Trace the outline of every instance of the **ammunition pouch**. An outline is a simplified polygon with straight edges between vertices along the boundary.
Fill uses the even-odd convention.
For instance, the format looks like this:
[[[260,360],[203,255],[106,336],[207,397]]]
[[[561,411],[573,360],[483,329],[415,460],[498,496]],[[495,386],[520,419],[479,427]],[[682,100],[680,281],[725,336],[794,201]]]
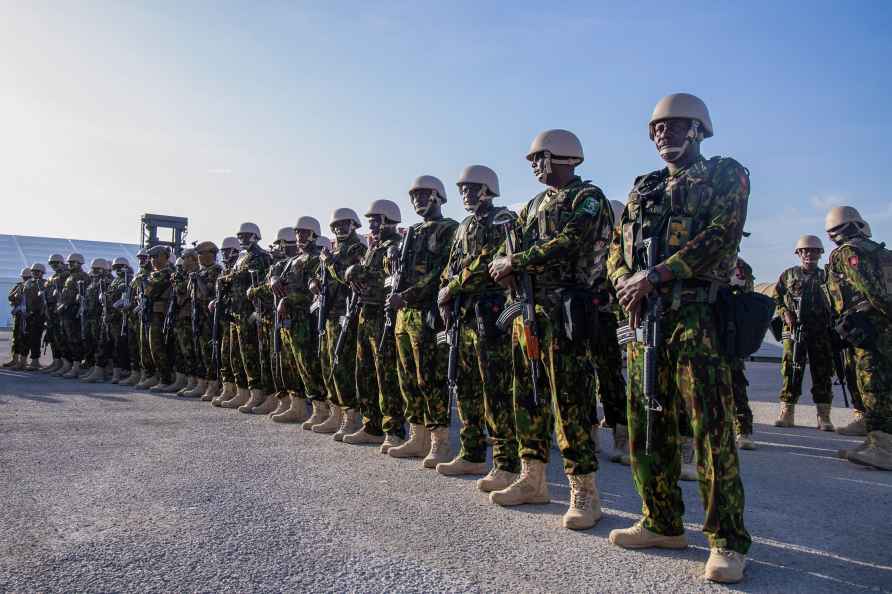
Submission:
[[[501,328],[498,321],[505,308],[506,297],[500,293],[495,295],[486,295],[476,298],[474,304],[474,314],[476,325],[476,330],[479,338],[483,341],[488,342],[492,342],[497,340],[504,336],[506,332],[510,332],[510,326],[506,329]]]
[[[865,309],[855,309],[842,315],[835,325],[835,329],[840,338],[857,348],[870,348],[875,344],[876,338],[876,329],[874,324],[869,318]]]
[[[714,308],[719,346],[723,355],[733,358],[746,358],[756,352],[761,346],[776,308],[775,301],[769,297],[756,293],[734,293],[726,287],[718,291]]]

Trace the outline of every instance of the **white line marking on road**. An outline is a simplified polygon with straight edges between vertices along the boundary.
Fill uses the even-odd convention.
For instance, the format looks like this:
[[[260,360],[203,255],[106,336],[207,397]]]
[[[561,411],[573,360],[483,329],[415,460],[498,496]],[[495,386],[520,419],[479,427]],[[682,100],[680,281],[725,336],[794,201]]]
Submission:
[[[892,484],[869,481],[839,477],[830,477],[836,480],[847,481],[862,484],[874,486],[879,486],[888,488],[892,488]]]

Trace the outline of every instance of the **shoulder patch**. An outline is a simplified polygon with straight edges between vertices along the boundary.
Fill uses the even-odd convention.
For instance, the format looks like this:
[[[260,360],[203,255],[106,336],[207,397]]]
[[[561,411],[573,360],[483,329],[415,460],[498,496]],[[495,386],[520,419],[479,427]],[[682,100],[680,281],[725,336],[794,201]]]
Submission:
[[[852,267],[858,267],[858,266],[860,262],[859,257],[857,254],[852,254],[848,259],[848,264]]]
[[[585,197],[574,210],[578,213],[584,213],[592,216],[596,216],[599,210],[600,206],[599,202],[595,196],[590,195]]]

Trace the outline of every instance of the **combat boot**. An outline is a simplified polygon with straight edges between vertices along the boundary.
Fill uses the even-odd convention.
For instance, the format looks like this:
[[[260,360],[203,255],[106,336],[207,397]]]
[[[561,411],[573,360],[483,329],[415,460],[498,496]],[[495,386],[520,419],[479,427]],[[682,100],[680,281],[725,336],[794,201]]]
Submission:
[[[292,396],[290,400],[290,407],[283,412],[271,417],[274,422],[285,423],[302,423],[308,418],[307,403],[307,399],[300,397]]]
[[[449,428],[440,426],[430,433],[431,442],[429,454],[423,459],[423,468],[435,469],[439,464],[449,462],[451,454]]]
[[[31,358],[29,364],[24,369],[27,371],[40,371],[41,367],[39,358]]]
[[[658,548],[669,549],[683,549],[689,546],[685,534],[677,535],[662,535],[651,531],[644,526],[643,519],[629,528],[612,530],[609,535],[609,543],[628,549]]]
[[[786,427],[784,428],[794,427],[794,417],[795,405],[792,404],[782,403],[781,406],[778,419],[774,423],[774,427]]]
[[[243,387],[237,387],[236,394],[231,398],[222,402],[221,407],[229,409],[237,409],[242,406],[251,399],[251,395],[248,389]]]
[[[52,360],[52,362],[48,366],[41,368],[40,372],[46,374],[51,374],[58,370],[62,365],[61,359],[57,358]]]
[[[755,443],[752,438],[752,435],[748,433],[738,433],[736,437],[736,445],[738,450],[755,450]]]
[[[264,403],[266,399],[266,395],[263,390],[254,389],[250,390],[249,389],[250,397],[245,403],[238,407],[239,412],[248,414],[252,413],[254,408],[259,406]]]
[[[519,475],[493,466],[487,475],[483,478],[476,481],[476,486],[480,491],[487,492],[500,491],[507,488],[518,479]]]
[[[848,424],[844,426],[836,428],[836,432],[841,435],[854,436],[866,436],[867,434],[866,424],[863,411],[853,410],[853,420]]]
[[[704,578],[707,580],[720,583],[735,583],[740,582],[743,578],[743,574],[746,562],[746,557],[742,554],[728,549],[716,548],[712,548],[707,562],[705,568]]]
[[[354,445],[369,444],[382,444],[385,440],[384,435],[374,435],[367,432],[364,427],[360,427],[360,429],[353,433],[348,434],[343,437],[343,443]]]
[[[283,413],[289,409],[291,404],[291,396],[286,392],[280,392],[275,393],[277,405],[275,409],[271,414],[273,416]]]
[[[213,398],[211,402],[213,406],[222,407],[222,403],[234,397],[237,392],[237,387],[235,383],[229,382],[222,383],[222,391]]]
[[[384,454],[388,454],[391,449],[398,447],[405,443],[405,441],[397,435],[393,434],[386,434],[384,440],[379,449],[379,453]]]
[[[324,434],[334,434],[339,428],[341,426],[343,414],[341,408],[333,403],[328,404],[330,411],[329,415],[325,421],[321,423],[312,426],[311,429],[314,432]]]
[[[358,418],[358,412],[354,409],[347,409],[342,416],[341,424],[337,432],[333,436],[334,441],[343,441],[344,436],[353,433],[359,428],[360,424]]]
[[[175,378],[173,383],[169,386],[166,392],[174,393],[178,393],[182,388],[186,386],[187,379],[184,373],[176,372]]]
[[[166,383],[159,377],[158,383],[148,389],[152,393],[160,394],[161,393],[167,393],[172,391],[171,389],[175,384],[175,376],[171,379],[170,383]]]
[[[188,392],[194,390],[196,384],[196,380],[195,376],[188,376],[186,380],[186,384],[179,390],[176,393],[178,396],[185,397]]]
[[[254,407],[251,411],[252,414],[263,415],[267,415],[275,411],[279,403],[279,399],[273,394],[267,394],[261,404]]]
[[[695,452],[692,438],[688,437],[681,437],[681,470],[679,478],[684,481],[697,481],[699,477],[695,461]]]
[[[12,354],[12,358],[8,361],[4,363],[2,367],[5,368],[10,368],[14,366],[18,363],[18,359],[19,355],[17,354]]]
[[[83,380],[92,373],[94,366],[90,366],[86,367],[82,365],[77,378],[79,380]]]
[[[110,381],[111,384],[118,384],[122,379],[122,371],[119,367],[113,368],[112,377]]]
[[[103,376],[103,369],[98,366],[94,366],[87,375],[80,380],[81,382],[88,383],[95,383],[102,380]]]
[[[430,432],[423,424],[410,424],[410,438],[402,444],[389,449],[388,455],[397,458],[409,458],[414,457],[418,458],[427,456],[431,447],[431,441]]]
[[[221,383],[217,380],[206,381],[206,389],[200,397],[200,400],[206,402],[210,402],[220,393],[221,387]]]
[[[311,430],[314,425],[320,424],[328,418],[330,411],[326,401],[317,399],[312,399],[311,402],[313,411],[310,417],[302,425],[303,430]]]
[[[101,381],[106,381],[110,379],[113,375],[114,368],[112,363],[108,363],[103,371],[103,380]]]
[[[817,414],[817,429],[821,431],[835,431],[835,427],[832,423],[830,416],[831,410],[831,404],[816,404]]]
[[[629,441],[627,425],[617,424],[613,429],[613,452],[609,457],[610,462],[629,466],[631,463],[629,451]]]
[[[446,476],[479,475],[487,472],[487,462],[473,463],[457,455],[454,459],[448,462],[440,463],[436,465],[436,471],[440,474]]]
[[[867,434],[866,446],[849,452],[847,456],[847,459],[857,464],[868,466],[883,470],[892,470],[892,435],[881,431],[872,431]]]
[[[133,387],[137,386],[140,382],[144,380],[146,376],[146,372],[143,370],[138,370],[140,371],[133,370],[128,377],[124,384],[128,386]]]
[[[61,376],[66,379],[73,379],[77,378],[80,374],[80,361],[76,361],[72,363],[71,367],[68,372]]]
[[[583,530],[593,527],[602,515],[599,496],[594,473],[589,473],[584,475],[567,475],[570,486],[570,504],[569,508],[562,518],[562,527],[574,530]]]
[[[139,389],[146,390],[150,390],[155,387],[158,386],[161,381],[160,377],[154,373],[153,375],[149,375],[136,386]]]
[[[53,376],[58,377],[62,377],[69,372],[73,364],[70,360],[62,359],[62,364],[56,371],[52,373]]]
[[[26,358],[22,355],[15,355],[13,365],[9,369],[14,371],[18,371],[22,370],[25,366],[25,362]]]
[[[490,502],[503,506],[511,506],[523,504],[545,504],[551,502],[545,478],[546,464],[540,460],[532,459],[521,459],[522,469],[520,476],[508,487],[490,494]]]
[[[208,382],[203,378],[196,377],[194,387],[182,394],[184,397],[191,398],[198,398],[202,396],[206,391]]]

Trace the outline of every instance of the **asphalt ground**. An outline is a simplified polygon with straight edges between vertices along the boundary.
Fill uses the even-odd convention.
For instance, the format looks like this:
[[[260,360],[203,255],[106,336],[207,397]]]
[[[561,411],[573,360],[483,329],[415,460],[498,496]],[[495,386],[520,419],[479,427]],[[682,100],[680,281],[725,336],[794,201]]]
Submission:
[[[575,533],[559,527],[569,494],[556,449],[548,473],[552,504],[504,509],[491,505],[470,479],[444,478],[409,461],[380,456],[375,448],[344,445],[299,428],[173,396],[160,396],[112,385],[90,385],[21,372],[0,372],[0,592],[204,591],[209,592],[286,591],[339,592],[693,592],[728,590],[748,592],[831,592],[892,591],[892,473],[862,468],[834,457],[837,450],[859,441],[814,430],[814,406],[800,405],[794,430],[770,427],[777,413],[778,365],[761,363],[749,365],[758,450],[742,452],[742,471],[747,495],[746,522],[754,540],[744,583],[727,588],[701,580],[708,547],[699,529],[703,515],[696,484],[682,482],[691,547],[683,551],[625,551],[607,543],[609,530],[636,522],[641,508],[628,467],[603,462],[597,476],[605,517],[591,530]],[[849,421],[838,394],[833,422]],[[9,341],[0,340],[0,356],[7,361]]]

